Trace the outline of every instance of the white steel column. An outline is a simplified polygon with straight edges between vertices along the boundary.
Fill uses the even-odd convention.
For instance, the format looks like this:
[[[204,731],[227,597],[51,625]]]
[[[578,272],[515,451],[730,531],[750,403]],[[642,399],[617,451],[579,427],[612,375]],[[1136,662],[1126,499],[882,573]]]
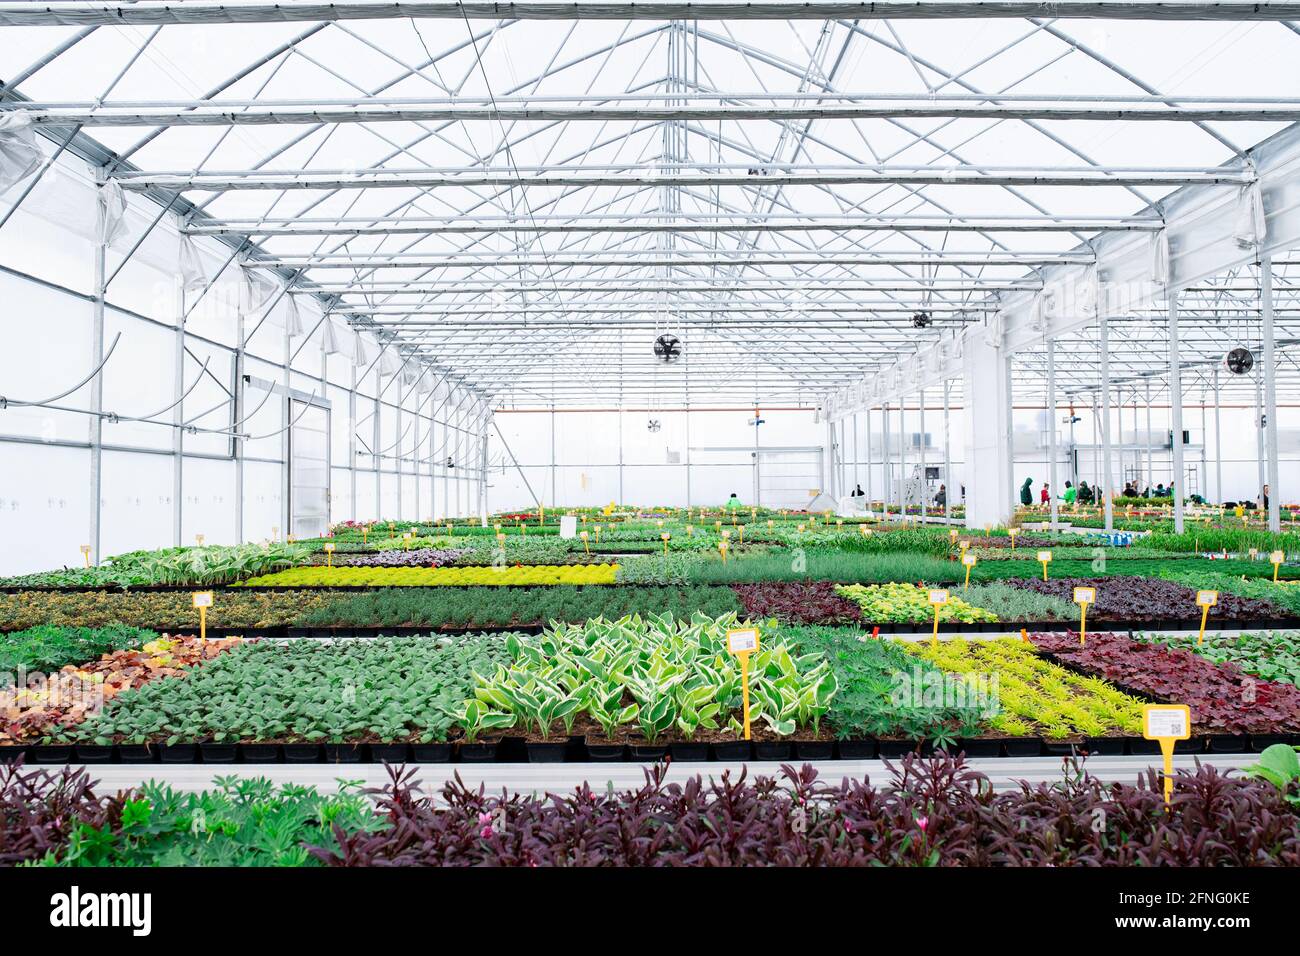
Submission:
[[[919,420],[920,446],[919,462],[920,470],[920,515],[923,521],[927,514],[927,507],[928,483],[926,475],[927,456],[926,449],[926,424],[925,407],[926,393],[923,387],[919,392],[920,399]]]
[[[1173,487],[1174,531],[1180,534],[1184,531],[1183,499],[1184,495],[1183,478],[1182,399],[1178,303],[1177,293],[1172,288],[1167,291],[1168,305],[1168,329],[1170,376],[1170,404],[1172,431]]]
[[[1215,485],[1216,497],[1214,503],[1221,505],[1224,500],[1222,479],[1221,410],[1219,379],[1219,370],[1216,364],[1213,374],[1214,405],[1215,454],[1216,476]]]
[[[882,413],[883,441],[882,456],[884,491],[884,502],[883,507],[885,519],[889,520],[889,509],[893,501],[892,462],[892,451],[890,447],[891,429],[890,425],[889,402],[882,404]]]
[[[1153,489],[1155,485],[1153,466],[1151,394],[1150,377],[1146,376],[1144,384],[1145,388],[1146,418],[1146,470],[1147,474],[1146,489]]]
[[[865,427],[866,461],[866,497],[869,508],[874,500],[874,479],[873,475],[874,463],[874,458],[872,438],[872,409],[869,405],[865,410]]]
[[[952,481],[950,435],[950,380],[945,377],[942,384],[943,390],[943,446],[944,460],[943,483],[945,490],[945,496],[943,510],[944,518],[949,519],[951,515],[952,501],[954,489],[948,486]]]
[[[1269,531],[1280,532],[1279,456],[1278,441],[1274,316],[1272,261],[1271,256],[1263,256],[1260,263],[1260,288],[1263,334],[1263,348],[1264,410],[1266,434],[1267,464],[1267,483],[1269,488],[1267,520]]]
[[[90,561],[97,565],[101,557],[102,519],[102,502],[103,370],[91,380],[89,428],[90,458],[89,467],[89,522],[87,542],[90,548]],[[94,254],[94,279],[95,295],[92,324],[91,365],[97,369],[103,361],[105,329],[106,265],[107,244],[105,240],[104,222],[106,211],[103,202],[97,202],[98,212],[97,241]]]
[[[908,501],[907,454],[909,439],[906,422],[906,397],[901,397],[899,404],[899,482],[900,518],[906,519]]]
[[[1058,455],[1056,435],[1056,417],[1057,413],[1054,346],[1054,341],[1049,335],[1046,341],[1047,361],[1047,407],[1048,447],[1049,460],[1048,479],[1049,485],[1053,492],[1050,496],[1050,514],[1051,528],[1056,531],[1059,521],[1058,495],[1054,492],[1057,486],[1057,473]]]
[[[1013,479],[1010,442],[1011,438],[1009,364],[998,345],[991,344],[985,335],[978,332],[967,335],[963,350],[963,402],[965,426],[966,498],[966,527],[971,528],[1005,524],[1013,514],[1016,483]]]
[[[1113,530],[1113,492],[1114,484],[1111,442],[1111,387],[1110,383],[1108,323],[1103,311],[1099,318],[1100,346],[1100,365],[1102,400],[1102,427],[1101,431],[1103,487],[1102,491],[1105,531]]]
[[[855,412],[852,417],[853,427],[853,459],[854,491],[861,487],[860,461],[859,430],[858,413]]]

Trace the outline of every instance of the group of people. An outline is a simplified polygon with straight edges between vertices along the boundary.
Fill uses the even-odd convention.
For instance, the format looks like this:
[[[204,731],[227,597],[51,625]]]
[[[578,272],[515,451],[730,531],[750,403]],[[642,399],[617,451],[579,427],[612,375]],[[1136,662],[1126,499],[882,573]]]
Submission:
[[[1058,499],[1067,506],[1077,504],[1091,504],[1095,502],[1096,491],[1085,482],[1081,481],[1077,489],[1071,481],[1066,480],[1064,492]],[[1032,477],[1025,479],[1020,491],[1020,499],[1022,504],[1028,506],[1033,504]],[[1048,483],[1043,483],[1040,492],[1040,503],[1046,505],[1050,503],[1051,497],[1050,487]]]

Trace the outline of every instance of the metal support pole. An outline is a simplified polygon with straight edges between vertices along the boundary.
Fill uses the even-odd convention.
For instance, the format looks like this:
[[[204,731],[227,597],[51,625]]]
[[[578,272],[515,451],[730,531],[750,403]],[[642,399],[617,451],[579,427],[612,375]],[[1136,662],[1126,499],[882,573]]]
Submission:
[[[92,563],[98,564],[101,558],[102,518],[102,501],[103,371],[93,377],[91,382],[89,432],[90,453],[89,472],[89,520],[88,539]],[[106,244],[103,239],[105,209],[97,202],[99,220],[94,258],[94,275],[95,295],[92,324],[91,367],[97,367],[102,363],[104,351],[105,319]]]
[[[951,517],[952,500],[955,490],[946,486],[952,482],[950,438],[950,380],[945,378],[943,382],[943,437],[944,465],[943,480],[945,495],[943,512],[945,520]]]
[[[1057,403],[1055,370],[1054,341],[1050,336],[1046,339],[1047,363],[1047,416],[1049,461],[1048,482],[1053,492],[1050,496],[1050,520],[1052,530],[1057,530],[1059,522],[1059,512],[1058,497],[1054,492],[1057,486],[1057,472],[1058,456],[1056,434]]]
[[[899,482],[900,516],[902,520],[906,518],[908,503],[907,454],[908,438],[906,419],[906,398],[902,397],[899,403]]]
[[[927,459],[926,446],[927,442],[925,409],[926,393],[924,387],[919,391],[920,399],[919,421],[920,443],[920,514],[923,524],[927,513],[928,484],[926,471]]]
[[[869,405],[864,411],[865,423],[866,466],[866,486],[865,490],[868,508],[870,508],[874,498],[874,480],[873,476],[874,464],[874,458],[872,438],[872,409]]]
[[[1152,421],[1150,377],[1145,378],[1146,430],[1146,470],[1147,474],[1146,489],[1153,489],[1155,485],[1153,466],[1152,437]]]
[[[1100,343],[1100,365],[1102,400],[1102,458],[1104,517],[1104,526],[1107,531],[1113,530],[1113,491],[1114,485],[1111,442],[1111,389],[1110,380],[1108,322],[1103,312],[1099,319]]]
[[[185,327],[187,308],[184,285],[177,281],[176,322],[173,355],[174,385],[174,395],[178,403],[174,410],[173,449],[172,516],[173,546],[178,547],[182,544],[183,501],[184,487],[183,470],[184,430],[181,426],[184,421],[183,383]]]
[[[1258,369],[1254,378],[1255,400],[1255,427],[1257,454],[1257,471],[1256,494],[1260,493],[1266,480],[1265,458],[1266,454],[1264,434],[1264,415],[1261,382],[1261,377],[1264,373],[1263,369]]]
[[[348,396],[348,458],[349,480],[349,519],[354,522],[357,520],[357,440],[356,434],[357,416],[356,396],[357,384],[357,372],[355,363],[350,363],[350,386]]]
[[[1221,409],[1219,382],[1219,370],[1216,365],[1213,374],[1214,405],[1215,454],[1216,476],[1215,484],[1216,496],[1216,503],[1222,504],[1225,499],[1223,492],[1222,479]]]
[[[1280,532],[1279,451],[1278,442],[1275,344],[1272,260],[1271,256],[1263,256],[1260,263],[1260,287],[1263,335],[1264,414],[1265,418],[1267,458],[1268,509],[1267,518],[1269,531]]]
[[[1178,303],[1177,294],[1172,288],[1167,291],[1168,307],[1171,421],[1172,425],[1173,485],[1174,532],[1181,534],[1184,530],[1183,499],[1184,495],[1183,474],[1182,398]]]
[[[889,509],[893,502],[892,458],[889,402],[882,405],[882,417],[883,439],[882,456],[884,491],[884,507],[885,519],[889,520]]]
[[[854,489],[855,493],[861,486],[860,461],[858,412],[852,416],[853,428],[853,463]]]

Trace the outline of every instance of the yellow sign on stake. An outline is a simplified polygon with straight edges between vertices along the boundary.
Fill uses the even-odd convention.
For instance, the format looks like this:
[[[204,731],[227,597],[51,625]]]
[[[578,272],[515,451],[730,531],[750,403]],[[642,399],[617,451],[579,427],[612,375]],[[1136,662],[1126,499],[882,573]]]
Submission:
[[[971,568],[976,565],[977,559],[975,555],[964,553],[961,560],[966,569],[965,574],[964,590],[968,590],[970,577]]]
[[[728,651],[739,659],[741,667],[744,738],[750,741],[751,735],[749,700],[749,656],[759,650],[760,641],[758,629],[752,628],[731,629],[727,630],[727,643]]]
[[[1176,741],[1189,739],[1191,728],[1190,708],[1186,705],[1164,704],[1146,704],[1143,708],[1143,735],[1145,739],[1159,741],[1164,763],[1164,799],[1167,808],[1171,800],[1173,788],[1173,754]]]
[[[80,552],[82,553],[86,568],[90,568],[90,555],[92,550],[90,545],[82,545],[80,548]]]
[[[328,542],[324,544],[324,550],[327,555],[327,567],[332,567],[332,556],[335,550],[335,546],[333,542]]]
[[[199,610],[200,618],[200,634],[201,640],[206,640],[206,610],[213,605],[213,591],[194,592],[192,598],[193,606]]]
[[[589,540],[589,534],[586,530],[580,531],[580,537],[583,543],[585,552],[590,555],[588,540]]]
[[[930,589],[928,593],[928,601],[932,605],[934,613],[932,639],[931,646],[937,648],[938,644],[937,638],[940,610],[941,607],[947,603],[949,599],[949,595],[947,589]]]
[[[1273,580],[1276,584],[1278,580],[1278,571],[1280,564],[1284,562],[1285,558],[1284,552],[1280,550],[1274,550],[1270,556],[1270,561],[1273,565]]]
[[[1014,553],[1016,542],[1016,537],[1019,533],[1019,528],[1011,528],[1007,530],[1011,543],[1011,549]]]
[[[668,545],[671,535],[667,532],[661,533],[661,538],[663,542],[663,549],[665,558],[668,556]]]
[[[1196,594],[1196,604],[1202,608],[1202,614],[1197,644],[1202,646],[1209,609],[1217,604],[1218,594],[1217,590],[1199,590]]]
[[[1037,552],[1037,560],[1043,565],[1043,579],[1045,582],[1048,578],[1048,565],[1052,560],[1052,552],[1049,550],[1041,550]]]
[[[1096,589],[1092,587],[1075,587],[1073,593],[1073,601],[1081,607],[1080,635],[1080,645],[1084,646],[1086,635],[1086,612],[1089,605],[1096,602]]]

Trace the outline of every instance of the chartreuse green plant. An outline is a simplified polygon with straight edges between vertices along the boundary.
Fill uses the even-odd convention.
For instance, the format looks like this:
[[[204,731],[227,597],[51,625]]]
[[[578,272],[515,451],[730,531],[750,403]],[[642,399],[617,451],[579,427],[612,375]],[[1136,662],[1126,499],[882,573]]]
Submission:
[[[1116,735],[1140,735],[1142,701],[1123,693],[1100,678],[1081,676],[1043,659],[1031,645],[1013,637],[991,640],[963,639],[945,640],[932,647],[929,642],[903,643],[908,652],[952,674],[997,677],[998,713],[989,720],[993,730],[1011,736],[1026,736],[1039,733],[1050,741]]]
[[[489,714],[508,714],[546,738],[559,724],[568,733],[577,718],[585,714],[611,738],[620,727],[635,724],[647,741],[654,742],[673,730],[689,741],[702,729],[741,731],[742,686],[738,662],[725,648],[725,631],[740,624],[734,613],[715,618],[696,613],[689,622],[666,615],[629,616],[616,620],[594,619],[579,625],[554,625],[538,638],[513,636],[506,641],[511,660],[489,673],[475,673],[475,698],[490,708]],[[764,643],[750,661],[750,722],[763,721],[776,735],[790,735],[803,725],[817,732],[838,688],[834,676],[821,654],[794,655],[778,636]]]
[[[877,585],[850,585],[836,587],[837,592],[861,606],[863,620],[875,622],[927,622],[933,620],[934,608],[928,601],[928,589],[902,582]],[[977,623],[998,621],[997,615],[981,608],[975,607],[963,600],[964,591],[952,591],[946,604],[939,605],[939,621],[944,622]]]
[[[346,743],[444,740],[459,718],[464,700],[473,693],[472,674],[506,659],[505,643],[498,635],[458,639],[384,639],[327,643],[305,641],[248,643],[188,672],[185,677],[156,680],[115,696],[100,713],[66,732],[66,739],[99,743],[270,741]]]

